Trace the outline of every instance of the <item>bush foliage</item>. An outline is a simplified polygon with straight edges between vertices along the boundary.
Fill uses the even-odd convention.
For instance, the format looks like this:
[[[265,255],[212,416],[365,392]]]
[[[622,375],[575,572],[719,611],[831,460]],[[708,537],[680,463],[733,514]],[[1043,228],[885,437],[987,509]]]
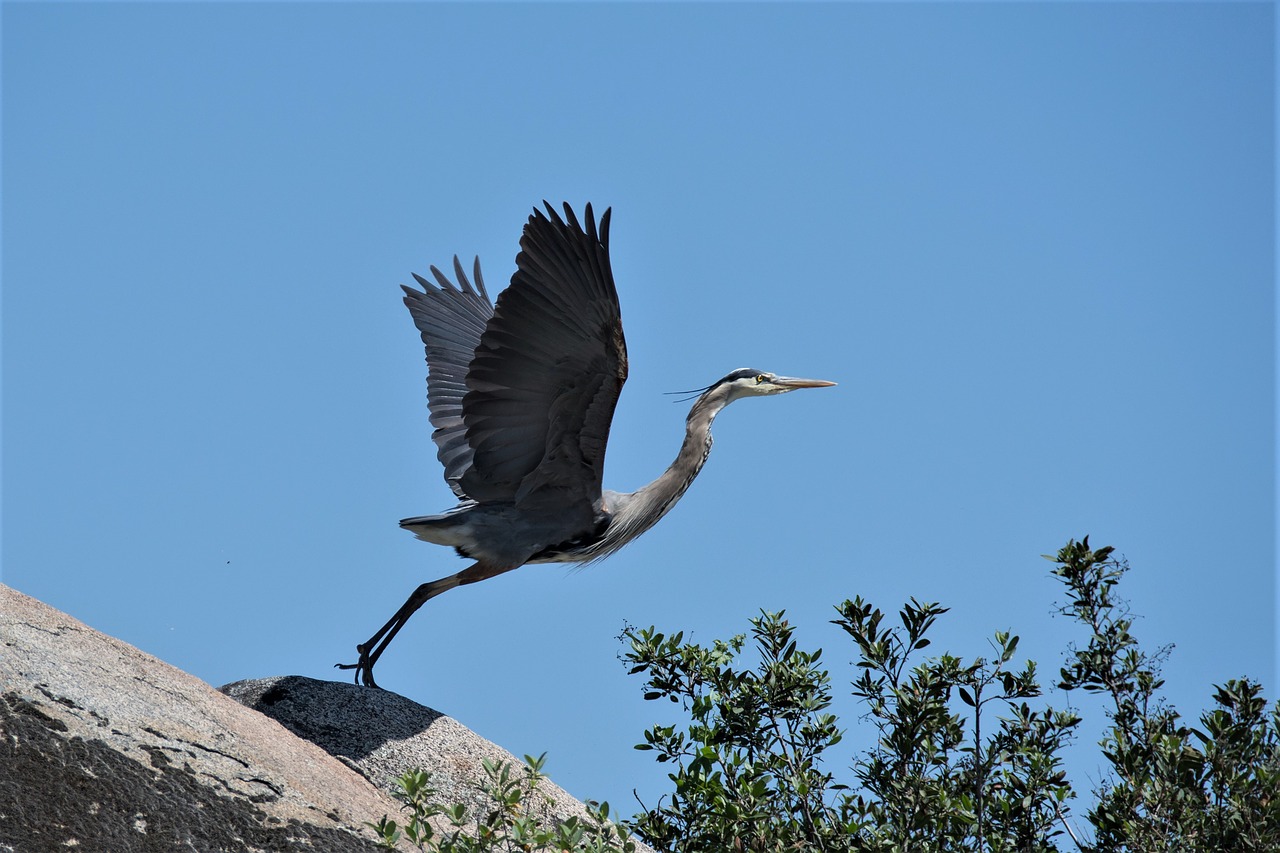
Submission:
[[[490,807],[482,814],[472,815],[461,803],[447,806],[439,802],[428,771],[420,770],[409,771],[396,780],[402,805],[407,817],[403,826],[386,816],[376,823],[369,823],[385,850],[399,850],[405,842],[430,853],[516,853],[520,851],[555,851],[559,853],[634,853],[636,847],[625,826],[610,822],[608,804],[588,803],[586,820],[575,817],[556,822],[551,813],[550,800],[538,791],[546,756],[536,758],[525,755],[525,765],[517,770],[509,763],[482,759],[485,778],[480,787]]]
[[[1159,698],[1161,651],[1146,653],[1131,633],[1132,617],[1114,589],[1129,567],[1110,547],[1091,549],[1086,536],[1050,557],[1068,598],[1060,611],[1082,625],[1087,644],[1069,650],[1058,686],[1103,696],[1109,724],[1100,745],[1107,772],[1084,816],[1071,811],[1078,792],[1063,770],[1063,751],[1081,720],[1075,711],[1040,704],[1041,683],[1035,662],[1013,665],[1019,637],[997,631],[990,660],[925,655],[929,630],[947,608],[911,600],[899,612],[896,624],[859,597],[838,606],[836,623],[853,639],[859,657],[853,689],[878,737],[875,746],[853,760],[851,780],[841,784],[825,767],[842,734],[828,708],[832,698],[829,673],[818,665],[822,653],[799,650],[783,613],[763,613],[751,621],[750,639],[758,662],[750,668],[737,663],[748,639],[742,635],[704,647],[651,629],[624,629],[631,671],[646,677],[646,699],[673,699],[690,712],[688,729],[654,725],[637,748],[653,751],[658,761],[673,764],[673,791],[633,820],[638,835],[659,849],[675,851],[1280,851],[1280,705],[1269,709],[1257,682],[1233,679],[1216,688],[1213,707],[1192,727]]]
[[[1257,682],[1232,679],[1215,688],[1212,707],[1192,727],[1160,697],[1160,665],[1169,650],[1144,651],[1131,632],[1133,617],[1115,589],[1129,567],[1110,547],[1091,549],[1087,537],[1048,556],[1067,596],[1059,611],[1080,625],[1086,643],[1068,649],[1057,686],[1100,696],[1108,720],[1099,759],[1106,771],[1081,814],[1072,809],[1081,793],[1068,778],[1062,755],[1082,720],[1072,708],[1055,709],[1041,701],[1042,684],[1035,662],[1015,663],[1019,637],[997,631],[991,657],[967,660],[948,654],[930,655],[928,633],[948,608],[912,599],[899,610],[896,622],[859,597],[838,605],[835,623],[850,637],[858,655],[852,691],[867,709],[861,723],[875,728],[875,746],[851,759],[835,750],[843,734],[831,712],[831,676],[821,664],[822,652],[801,650],[783,613],[761,612],[746,634],[702,645],[650,629],[624,628],[625,662],[645,680],[645,699],[678,702],[688,715],[688,726],[654,725],[637,747],[670,766],[673,790],[621,828],[608,822],[608,806],[593,807],[590,821],[557,826],[531,812],[543,759],[530,760],[521,776],[504,766],[486,766],[494,809],[471,825],[459,808],[433,804],[426,774],[407,774],[401,782],[411,820],[402,830],[387,818],[374,827],[389,847],[401,836],[431,851],[562,850],[634,850],[628,831],[660,850],[684,853],[815,851],[991,851],[1241,851],[1280,851],[1280,704],[1269,707]],[[453,829],[441,835],[427,824],[430,816],[448,820]],[[849,777],[839,781],[828,764],[850,767]]]

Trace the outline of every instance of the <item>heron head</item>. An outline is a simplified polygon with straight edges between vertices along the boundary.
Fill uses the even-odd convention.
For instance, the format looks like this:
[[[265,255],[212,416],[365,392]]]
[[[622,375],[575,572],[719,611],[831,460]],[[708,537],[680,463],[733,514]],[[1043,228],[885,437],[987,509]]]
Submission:
[[[748,368],[742,368],[732,372],[711,387],[721,386],[726,388],[729,400],[753,396],[766,396],[780,394],[803,388],[831,387],[837,384],[830,381],[779,376],[775,374]]]

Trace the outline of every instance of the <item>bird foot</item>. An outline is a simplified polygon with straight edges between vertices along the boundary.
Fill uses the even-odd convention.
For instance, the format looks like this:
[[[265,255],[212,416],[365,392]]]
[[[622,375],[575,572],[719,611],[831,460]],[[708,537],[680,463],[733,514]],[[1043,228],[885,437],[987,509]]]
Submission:
[[[373,669],[374,661],[370,660],[366,644],[360,644],[356,647],[359,654],[359,659],[356,663],[344,664],[340,663],[333,665],[337,668],[345,670],[355,670],[354,680],[355,684],[362,684],[367,687],[378,688],[373,676]]]

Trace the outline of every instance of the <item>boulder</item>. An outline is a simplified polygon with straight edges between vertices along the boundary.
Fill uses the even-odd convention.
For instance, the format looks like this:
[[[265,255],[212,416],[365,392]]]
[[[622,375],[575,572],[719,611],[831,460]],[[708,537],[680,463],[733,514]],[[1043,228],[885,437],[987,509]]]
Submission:
[[[219,692],[204,682],[10,588],[0,585],[0,851],[27,853],[73,849],[100,851],[368,851],[380,850],[366,822],[399,813],[392,780],[412,767],[431,770],[442,801],[482,806],[476,790],[483,782],[482,758],[514,762],[516,758],[439,713],[386,691],[296,677],[236,682]],[[539,789],[551,797],[550,815],[584,814],[583,805],[544,780]]]
[[[439,712],[394,693],[343,682],[323,681],[297,676],[287,676],[236,682],[220,688],[224,693],[279,722],[291,732],[337,757],[387,794],[396,793],[395,779],[410,768],[429,769],[439,802],[465,804],[473,817],[492,807],[483,792],[483,761],[512,764],[516,770],[525,762]],[[560,822],[572,816],[587,820],[584,804],[545,778],[538,783],[538,791],[543,795],[544,819]]]

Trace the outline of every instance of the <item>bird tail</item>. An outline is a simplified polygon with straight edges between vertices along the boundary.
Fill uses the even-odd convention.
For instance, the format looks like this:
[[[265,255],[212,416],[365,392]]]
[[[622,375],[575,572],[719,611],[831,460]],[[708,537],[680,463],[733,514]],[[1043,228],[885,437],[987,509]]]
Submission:
[[[419,539],[431,543],[459,548],[470,544],[470,537],[466,535],[465,527],[454,514],[444,514],[405,518],[399,522],[401,527],[411,532]]]

